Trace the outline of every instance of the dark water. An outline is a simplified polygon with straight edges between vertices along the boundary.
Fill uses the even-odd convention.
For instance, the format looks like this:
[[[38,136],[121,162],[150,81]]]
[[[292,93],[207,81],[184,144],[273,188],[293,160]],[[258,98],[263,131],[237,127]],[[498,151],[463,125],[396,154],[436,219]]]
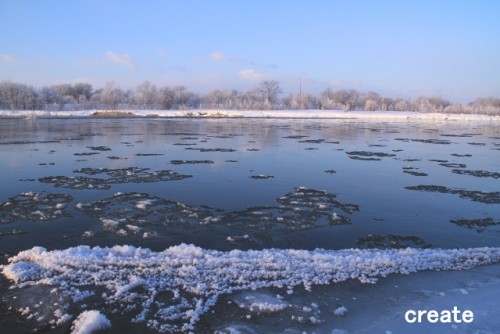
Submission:
[[[500,246],[500,126],[496,123],[462,122],[365,122],[358,120],[169,119],[39,119],[34,120],[2,119],[0,123],[0,166],[2,185],[0,191],[0,253],[3,259],[36,245],[56,250],[78,245],[103,246],[126,244],[161,250],[183,242],[217,250],[277,248],[315,249],[421,247],[442,248]]]

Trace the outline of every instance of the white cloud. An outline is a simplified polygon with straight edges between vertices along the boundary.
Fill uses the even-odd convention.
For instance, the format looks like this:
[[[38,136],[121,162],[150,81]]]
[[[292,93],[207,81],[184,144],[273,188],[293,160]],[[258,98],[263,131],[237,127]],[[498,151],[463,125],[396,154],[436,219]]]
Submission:
[[[13,62],[18,60],[14,57],[14,56],[6,54],[0,54],[0,60],[3,62]]]
[[[239,62],[240,60],[240,58],[236,56],[229,56],[221,52],[215,51],[217,52],[212,52],[210,55],[210,59],[214,61],[224,61]]]
[[[260,71],[254,69],[246,68],[248,69],[243,69],[238,72],[238,75],[242,78],[248,80],[261,80],[267,77],[268,75],[266,72]]]
[[[131,69],[135,69],[136,67],[135,63],[132,61],[131,57],[127,54],[118,54],[111,51],[107,51],[105,55],[108,59],[115,63],[128,67]]]
[[[215,61],[223,61],[227,59],[227,56],[220,52],[213,52],[210,54],[210,58]]]

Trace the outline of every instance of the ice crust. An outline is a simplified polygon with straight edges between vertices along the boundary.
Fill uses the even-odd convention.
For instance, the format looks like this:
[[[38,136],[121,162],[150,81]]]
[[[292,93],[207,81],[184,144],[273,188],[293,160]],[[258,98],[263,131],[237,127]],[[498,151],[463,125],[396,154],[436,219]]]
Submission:
[[[149,327],[161,332],[174,332],[195,330],[195,326],[201,316],[214,306],[220,296],[238,291],[271,287],[286,288],[290,294],[294,287],[301,285],[308,289],[317,284],[329,284],[356,278],[364,283],[374,283],[377,278],[393,274],[406,274],[423,270],[459,270],[500,262],[500,248],[438,249],[361,250],[357,249],[337,250],[296,250],[292,249],[236,250],[226,252],[204,249],[191,245],[181,244],[159,252],[127,245],[108,248],[81,246],[60,250],[49,251],[42,247],[37,247],[24,251],[9,259],[10,264],[0,267],[2,274],[14,282],[10,289],[14,291],[40,285],[53,287],[50,293],[59,294],[69,302],[55,306],[53,325],[61,322],[58,316],[78,309],[76,302],[83,302],[88,309],[95,309],[104,314],[120,314],[134,322],[143,322]]]

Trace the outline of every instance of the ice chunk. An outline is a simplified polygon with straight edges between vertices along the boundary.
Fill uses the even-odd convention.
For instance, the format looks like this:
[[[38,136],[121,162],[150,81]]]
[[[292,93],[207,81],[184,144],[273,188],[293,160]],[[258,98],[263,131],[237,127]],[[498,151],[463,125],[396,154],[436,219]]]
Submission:
[[[102,314],[98,311],[92,310],[90,311],[85,311],[81,313],[73,323],[72,330],[71,334],[90,334],[98,330],[99,330],[111,327],[111,322],[107,319],[105,315]]]
[[[338,308],[334,310],[334,314],[337,316],[342,316],[346,314],[348,310],[345,306],[342,306],[338,307]]]

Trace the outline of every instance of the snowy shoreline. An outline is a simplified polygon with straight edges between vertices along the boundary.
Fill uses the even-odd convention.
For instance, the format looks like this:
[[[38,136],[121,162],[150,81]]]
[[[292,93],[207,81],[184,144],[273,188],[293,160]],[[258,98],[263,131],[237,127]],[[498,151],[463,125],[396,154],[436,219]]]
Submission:
[[[198,110],[93,110],[71,111],[45,111],[41,110],[35,111],[28,110],[22,111],[14,111],[6,110],[0,111],[0,118],[9,118],[13,117],[34,118],[40,117],[45,118],[88,117],[118,117],[177,118],[275,118],[284,119],[288,118],[309,119],[328,119],[393,120],[410,121],[414,120],[423,121],[443,120],[490,121],[500,121],[500,116],[476,114],[425,113],[414,112],[380,111],[354,111],[306,110],[209,110]]]
[[[51,289],[49,294],[57,300],[44,315],[30,305],[19,305],[15,294],[10,294],[15,307],[23,316],[40,318],[55,328],[75,317],[74,311],[83,300],[86,308],[99,308],[100,323],[107,323],[105,316],[119,312],[124,316],[131,310],[136,310],[135,316],[129,315],[131,323],[141,323],[160,332],[193,331],[201,316],[209,311],[221,296],[244,290],[250,291],[270,287],[286,289],[289,296],[299,286],[310,292],[313,285],[324,285],[356,279],[363,283],[375,283],[378,278],[396,274],[407,274],[419,271],[467,270],[479,266],[500,263],[500,248],[440,249],[412,249],[364,250],[356,249],[332,250],[316,249],[312,251],[290,249],[234,250],[227,252],[204,249],[191,245],[181,244],[158,252],[132,246],[97,247],[79,246],[66,249],[49,251],[39,246],[19,253],[9,259],[9,264],[0,266],[1,274],[14,283],[9,291],[17,291],[20,301],[24,290],[29,296],[34,287]],[[175,297],[166,301],[156,297],[166,293]],[[35,305],[41,305],[45,300],[36,300]]]

